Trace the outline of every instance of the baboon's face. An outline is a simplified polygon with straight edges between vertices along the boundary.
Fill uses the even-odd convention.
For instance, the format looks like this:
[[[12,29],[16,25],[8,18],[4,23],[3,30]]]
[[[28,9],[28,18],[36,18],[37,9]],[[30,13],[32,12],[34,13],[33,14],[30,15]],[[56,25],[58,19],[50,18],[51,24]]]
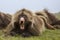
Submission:
[[[27,19],[29,18],[24,14],[22,14],[24,13],[20,14],[19,18],[19,22],[20,30],[24,31],[25,30],[27,29],[30,24],[31,26],[31,22]]]
[[[18,19],[17,20],[18,24],[19,22],[18,26],[20,27],[20,30],[25,31],[27,28],[28,30],[28,27],[32,24],[31,20],[32,22],[32,15],[33,17],[32,12],[28,11],[30,10],[23,9],[19,11],[16,13]]]
[[[21,15],[20,13],[19,20],[20,28],[21,30],[25,30],[25,25],[24,25],[27,20],[27,16],[22,13]]]
[[[21,13],[23,14],[20,14],[19,19],[20,30],[25,31],[27,30],[30,25],[31,27],[32,22],[28,20],[28,18],[25,14]]]

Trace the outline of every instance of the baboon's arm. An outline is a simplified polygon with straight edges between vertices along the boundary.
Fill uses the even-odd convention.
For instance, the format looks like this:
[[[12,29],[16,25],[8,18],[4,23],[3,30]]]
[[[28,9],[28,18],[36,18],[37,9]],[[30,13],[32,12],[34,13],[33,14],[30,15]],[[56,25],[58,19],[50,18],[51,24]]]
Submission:
[[[11,23],[7,26],[8,27],[3,30],[5,32],[3,33],[9,34],[14,27],[12,24],[13,23]]]

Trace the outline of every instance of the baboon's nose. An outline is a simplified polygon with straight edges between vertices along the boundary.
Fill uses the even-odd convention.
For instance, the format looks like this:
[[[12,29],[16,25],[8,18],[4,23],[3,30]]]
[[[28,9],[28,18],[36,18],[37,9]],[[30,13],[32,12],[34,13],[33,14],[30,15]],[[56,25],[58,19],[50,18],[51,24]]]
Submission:
[[[20,19],[20,23],[23,24],[25,20],[22,16]]]
[[[20,20],[23,21],[24,21],[24,17],[21,17]]]

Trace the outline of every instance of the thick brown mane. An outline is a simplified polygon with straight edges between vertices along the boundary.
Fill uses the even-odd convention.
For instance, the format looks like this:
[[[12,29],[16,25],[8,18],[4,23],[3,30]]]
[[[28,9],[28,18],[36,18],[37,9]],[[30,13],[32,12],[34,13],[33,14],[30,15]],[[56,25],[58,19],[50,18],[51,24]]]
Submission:
[[[12,17],[12,21],[9,15],[9,17],[7,15],[4,14],[5,15],[1,14],[1,18],[0,19],[1,19],[1,23],[2,23],[2,19],[5,22],[4,24],[10,22],[9,25],[7,27],[4,31],[6,34],[13,34],[14,35],[14,34],[17,34],[17,33],[23,35],[24,36],[34,35],[37,36],[41,34],[45,31],[46,26],[47,28],[49,28],[49,29],[56,29],[54,27],[55,26],[55,23],[60,24],[60,21],[58,21],[58,19],[52,13],[48,12],[48,10],[46,10],[45,9],[42,12],[38,12],[35,14],[28,10],[26,9],[23,9],[16,12]],[[27,27],[25,29],[23,27]],[[9,20],[11,20],[11,22]],[[23,31],[22,31],[23,28]],[[26,18],[26,19],[25,19]],[[6,21],[7,20],[7,21]],[[6,21],[6,22],[5,22]],[[8,21],[8,22],[7,21]],[[27,35],[28,34],[28,35]]]
[[[51,27],[54,27],[55,25],[60,25],[60,20],[58,18],[56,18],[56,16],[53,13],[50,13],[47,9],[44,9],[42,12],[37,12],[36,15],[45,17],[46,20],[47,20],[47,23],[46,24],[49,26],[50,25]],[[50,24],[48,25],[48,24]],[[60,27],[60,26],[59,26]],[[50,28],[50,27],[49,28]]]
[[[0,12],[0,28],[5,28],[11,21],[11,15],[10,14],[6,14],[2,12]]]
[[[20,12],[26,12],[30,14],[32,16],[31,12],[32,13],[31,11],[24,8],[23,9],[16,12],[15,15],[18,14],[19,16]]]
[[[54,22],[58,21],[58,20],[54,14],[49,12],[47,11],[49,10],[44,9],[44,10],[47,15],[50,21],[51,20],[54,24]]]

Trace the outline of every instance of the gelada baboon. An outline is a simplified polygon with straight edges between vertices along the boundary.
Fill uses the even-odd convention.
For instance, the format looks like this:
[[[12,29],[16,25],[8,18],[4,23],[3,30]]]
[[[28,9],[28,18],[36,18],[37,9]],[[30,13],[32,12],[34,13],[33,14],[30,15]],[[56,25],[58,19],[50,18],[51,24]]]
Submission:
[[[23,35],[24,36],[37,35],[35,36],[42,34],[45,30],[45,25],[44,20],[30,11],[26,9],[21,9],[23,10],[20,10],[13,15],[11,23],[10,23],[4,31],[4,32],[8,34],[10,33],[12,33],[10,32],[14,30],[15,32],[12,32],[14,34],[16,32],[18,33]]]
[[[11,15],[10,14],[6,14],[2,12],[0,12],[0,29],[2,29],[6,27],[11,21]]]
[[[47,21],[47,25],[51,25],[46,27],[49,28],[51,28],[52,27],[53,29],[56,24],[60,25],[59,23],[60,23],[60,21],[60,20],[55,17],[56,16],[51,13],[47,11],[49,10],[45,9],[43,11],[37,12],[36,11],[36,15],[40,16],[44,16],[45,17]],[[58,22],[58,21],[59,21],[59,22]]]

